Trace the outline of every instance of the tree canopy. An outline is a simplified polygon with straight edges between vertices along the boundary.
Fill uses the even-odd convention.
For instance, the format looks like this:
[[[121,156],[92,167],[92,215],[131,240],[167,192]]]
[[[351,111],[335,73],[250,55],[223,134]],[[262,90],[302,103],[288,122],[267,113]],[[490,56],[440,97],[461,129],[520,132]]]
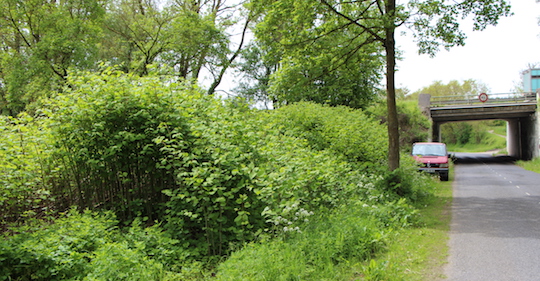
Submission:
[[[362,71],[381,75],[382,57],[386,62],[386,90],[388,113],[388,123],[389,149],[388,158],[390,171],[399,167],[399,132],[395,99],[396,95],[394,76],[396,65],[396,54],[395,33],[397,28],[404,26],[410,28],[419,48],[419,52],[434,55],[441,47],[448,48],[464,44],[466,36],[460,25],[459,19],[472,17],[474,24],[473,30],[482,30],[489,25],[497,24],[500,17],[510,16],[510,5],[504,0],[474,1],[465,0],[458,1],[415,0],[398,3],[394,0],[339,1],[329,0],[310,1],[306,0],[295,1],[287,0],[251,0],[252,9],[260,13],[261,19],[257,27],[258,39],[269,49],[268,56],[279,58],[279,67],[272,79],[276,79],[276,85],[271,79],[269,88],[278,96],[294,91],[300,92],[295,97],[301,96],[306,80],[315,85],[321,84],[319,80],[313,79],[318,73],[312,66],[323,66],[321,71],[329,70],[333,72],[346,63],[358,60],[364,64],[352,63]],[[282,75],[287,79],[288,87],[279,89]],[[363,97],[368,97],[372,92],[365,88],[360,88],[360,92]],[[325,60],[329,55],[331,59]]]
[[[481,93],[489,92],[489,87],[482,82],[477,81],[473,79],[468,79],[461,81],[455,80],[451,80],[446,84],[441,81],[435,81],[430,85],[426,86],[419,90],[413,93],[406,98],[411,99],[418,99],[418,94],[423,93],[429,94],[432,96],[451,96],[474,97]]]
[[[85,70],[98,71],[100,63],[108,63],[127,73],[134,73],[140,76],[149,75],[149,65],[158,65],[169,68],[179,80],[189,80],[196,84],[204,76],[208,76],[211,83],[208,93],[212,95],[228,67],[229,68],[244,45],[231,42],[231,28],[237,25],[248,28],[249,16],[240,12],[244,10],[240,4],[230,4],[226,1],[186,1],[178,0],[165,2],[150,0],[99,0],[81,1],[75,0],[57,1],[35,0],[26,1],[14,0],[0,0],[0,87],[0,106],[3,114],[15,115],[40,98],[62,90],[65,85],[68,72],[75,70]]]
[[[14,115],[41,97],[62,91],[70,70],[97,70],[100,61],[115,65],[124,72],[145,76],[149,74],[151,65],[165,66],[179,80],[188,80],[198,84],[203,78],[209,80],[208,93],[212,95],[228,70],[235,63],[243,49],[248,29],[252,28],[256,36],[254,47],[250,49],[252,57],[245,56],[243,68],[252,72],[247,75],[261,81],[244,84],[243,94],[264,95],[277,106],[300,101],[311,101],[334,106],[343,105],[355,108],[365,108],[378,93],[385,83],[388,110],[389,168],[393,170],[399,166],[399,132],[395,100],[394,74],[396,67],[396,47],[394,35],[397,28],[406,27],[412,32],[421,53],[435,55],[438,50],[464,44],[466,36],[460,25],[460,19],[472,18],[474,30],[483,30],[486,26],[496,24],[501,17],[510,15],[510,7],[506,0],[457,1],[415,0],[398,3],[394,0],[337,1],[333,0],[252,0],[242,3],[219,0],[206,1],[100,0],[85,1],[1,0],[0,33],[3,37],[0,50],[0,99],[3,113]],[[386,83],[381,82],[386,74]]]

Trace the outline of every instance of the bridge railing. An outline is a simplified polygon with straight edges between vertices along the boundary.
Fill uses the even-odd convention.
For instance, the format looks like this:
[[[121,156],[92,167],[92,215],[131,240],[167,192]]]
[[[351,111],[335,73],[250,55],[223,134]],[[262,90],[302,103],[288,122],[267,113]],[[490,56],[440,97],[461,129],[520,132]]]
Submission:
[[[431,107],[439,107],[457,105],[472,105],[493,104],[516,103],[537,103],[537,98],[536,93],[505,93],[501,94],[481,94],[483,95],[487,95],[487,100],[485,96],[481,97],[478,95],[456,96],[432,96],[430,102]],[[481,101],[482,97],[485,101]]]

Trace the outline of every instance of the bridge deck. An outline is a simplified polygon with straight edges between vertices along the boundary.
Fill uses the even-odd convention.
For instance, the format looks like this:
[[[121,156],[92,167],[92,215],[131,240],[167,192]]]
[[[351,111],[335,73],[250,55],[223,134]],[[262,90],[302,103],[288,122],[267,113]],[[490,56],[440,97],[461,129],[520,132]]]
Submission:
[[[536,112],[537,108],[537,103],[536,94],[532,93],[526,93],[524,94],[500,94],[496,95],[492,94],[489,95],[487,101],[482,102],[478,99],[456,99],[456,97],[433,97],[430,106],[430,113],[431,117],[434,122],[468,121],[475,120],[502,119],[509,119],[526,117]]]

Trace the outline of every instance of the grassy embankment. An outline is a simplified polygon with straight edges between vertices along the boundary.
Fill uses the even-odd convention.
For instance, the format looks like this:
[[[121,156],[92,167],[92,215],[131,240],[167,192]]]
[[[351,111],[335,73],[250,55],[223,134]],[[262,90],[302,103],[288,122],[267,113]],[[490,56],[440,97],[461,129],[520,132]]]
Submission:
[[[528,161],[518,161],[517,164],[518,165],[527,170],[532,171],[538,173],[540,173],[540,158],[535,158],[535,159]]]
[[[454,144],[448,144],[448,150],[454,152],[482,152],[491,151],[498,154],[504,154],[506,151],[506,126],[489,126],[487,133],[481,143]]]
[[[383,280],[435,280],[444,279],[444,267],[447,261],[448,251],[448,233],[450,229],[451,214],[450,209],[452,202],[452,181],[454,177],[453,171],[451,173],[449,182],[437,182],[435,190],[435,196],[425,204],[425,208],[420,211],[421,223],[422,227],[409,228],[399,233],[388,247],[388,252],[384,255],[375,260],[371,261],[367,266],[367,270],[376,270],[381,269],[381,264],[387,264],[385,276],[393,278]]]

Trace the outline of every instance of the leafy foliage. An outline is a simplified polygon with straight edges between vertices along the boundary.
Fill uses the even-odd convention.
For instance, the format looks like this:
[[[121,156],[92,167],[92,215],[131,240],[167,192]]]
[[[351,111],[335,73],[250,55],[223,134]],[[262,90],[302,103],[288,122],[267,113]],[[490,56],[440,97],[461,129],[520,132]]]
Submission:
[[[88,211],[81,213],[73,209],[64,216],[55,220],[53,224],[47,224],[37,225],[29,231],[18,229],[21,233],[7,238],[0,243],[0,280],[162,280],[165,272],[171,269],[171,261],[180,266],[185,260],[181,258],[184,251],[179,245],[179,241],[171,239],[163,232],[156,227],[144,228],[138,223],[133,224],[127,233],[122,231],[118,227],[118,220],[110,213],[96,213]]]
[[[344,105],[355,108],[363,108],[374,98],[382,72],[383,58],[379,55],[382,49],[370,43],[369,37],[358,25],[348,24],[346,19],[337,17],[317,1],[303,1],[282,0],[278,1],[252,1],[252,9],[260,12],[262,19],[256,27],[256,35],[265,54],[264,61],[273,62],[279,62],[279,68],[269,77],[268,86],[268,92],[270,99],[276,102],[275,106],[302,101],[310,101],[323,104],[334,105]],[[366,8],[364,4],[359,4],[358,11]],[[282,19],[289,18],[288,22]],[[289,32],[294,29],[298,32]]]
[[[441,81],[434,81],[431,85],[424,87],[408,96],[408,99],[418,100],[418,94],[423,93],[429,94],[433,97],[446,97],[453,96],[457,98],[474,99],[481,93],[489,92],[488,86],[481,82],[479,82],[473,79],[468,79],[461,81],[453,80],[445,84]]]
[[[91,68],[96,59],[100,29],[99,25],[105,11],[100,1],[92,0],[83,2],[77,1],[71,1],[54,2],[39,0],[24,1],[8,0],[1,0],[0,4],[2,43],[2,52],[0,52],[0,78],[2,82],[0,89],[0,101],[2,105],[3,114],[15,115],[40,97],[49,95],[51,91],[59,90],[64,84],[68,69],[73,68]]]
[[[399,140],[400,146],[405,151],[410,150],[411,144],[420,141],[426,141],[428,137],[428,133],[430,125],[429,120],[418,108],[417,101],[399,100],[397,103],[397,109],[399,122],[400,136]],[[381,124],[386,124],[387,120],[387,107],[385,103],[377,103],[366,109],[368,115],[379,120]]]
[[[220,265],[218,269],[217,280],[344,280],[348,280],[347,271],[343,268],[349,266],[349,262],[354,263],[371,256],[384,248],[385,232],[377,227],[372,219],[350,213],[332,213],[332,215],[316,221],[311,227],[300,233],[296,233],[284,240],[276,240],[258,244],[249,244],[243,249],[235,253],[226,261]]]
[[[54,99],[48,106],[52,109],[51,118],[54,123],[56,146],[55,161],[61,168],[61,176],[52,179],[55,193],[62,197],[64,207],[76,204],[84,208],[100,207],[116,211],[123,220],[141,216],[158,219],[163,210],[161,204],[167,200],[160,191],[176,184],[173,175],[158,165],[164,156],[159,145],[154,142],[156,137],[170,134],[173,127],[179,134],[184,126],[185,120],[180,109],[182,100],[177,97],[177,91],[185,87],[175,83],[164,85],[165,81],[157,78],[137,78],[131,75],[124,75],[107,69],[103,75],[88,74],[70,77],[71,89]]]
[[[114,211],[124,222],[140,216],[167,221],[166,227],[204,255],[215,255],[227,252],[231,244],[252,240],[265,231],[282,231],[283,227],[268,227],[279,223],[294,223],[299,212],[307,215],[336,207],[355,195],[366,193],[359,186],[365,181],[355,167],[368,167],[384,160],[384,129],[360,112],[344,108],[332,108],[306,103],[288,107],[270,114],[253,112],[235,104],[224,106],[217,101],[176,83],[165,84],[158,78],[139,78],[106,69],[102,75],[74,76],[70,78],[71,88],[48,103],[56,141],[56,149],[52,159],[60,170],[50,181],[60,209],[75,203],[84,208],[103,208]],[[303,123],[304,119],[315,121],[322,130],[311,130]],[[307,143],[297,135],[307,138]]]
[[[376,124],[374,120],[369,118],[366,114],[358,110],[352,110],[347,107],[333,107],[323,106],[312,103],[297,103],[278,110],[276,116],[284,126],[288,127],[288,133],[305,138],[313,149],[320,150],[329,150],[334,152],[338,155],[345,156],[348,161],[355,163],[383,163],[386,156],[385,151],[388,143],[385,140],[386,132],[384,127]]]
[[[2,227],[9,223],[21,221],[26,218],[40,216],[47,213],[53,199],[46,182],[47,178],[47,165],[46,160],[51,152],[49,135],[43,119],[33,118],[26,114],[21,114],[18,118],[8,117],[0,117],[0,211],[2,215],[0,223]]]
[[[229,110],[215,103],[194,104],[199,110],[193,112],[189,123],[190,135],[184,135],[174,129],[170,138],[160,138],[155,141],[164,145],[162,151],[168,153],[161,163],[167,163],[167,167],[175,174],[178,184],[177,188],[165,190],[165,194],[171,198],[167,205],[168,211],[168,227],[180,234],[184,234],[191,244],[207,250],[204,254],[224,254],[230,242],[252,240],[254,234],[264,226],[264,221],[261,216],[264,207],[260,197],[261,180],[259,179],[258,154],[256,150],[257,136],[254,126],[241,118],[249,115],[240,116],[233,110]]]
[[[236,57],[230,54],[231,40],[226,30],[240,22],[249,22],[249,18],[240,18],[235,14],[244,9],[240,5],[227,3],[233,1],[206,1],[194,3],[184,3],[180,1],[168,1],[161,3],[157,1],[127,0],[112,1],[106,0],[93,0],[85,1],[73,0],[57,1],[33,0],[24,1],[16,0],[0,0],[0,46],[0,98],[1,114],[16,116],[21,111],[34,108],[33,103],[59,91],[66,85],[68,72],[74,69],[80,71],[96,71],[100,61],[118,65],[122,71],[143,76],[151,75],[153,64],[167,65],[175,75],[196,83],[201,77],[201,70],[205,68],[216,76],[213,85],[219,85],[223,74]],[[208,93],[213,94],[213,87]]]
[[[101,74],[83,73],[69,77],[70,86],[63,93],[43,102],[38,118],[21,117],[5,119],[4,151],[32,164],[28,178],[19,178],[21,183],[31,182],[15,191],[20,198],[30,198],[42,188],[53,196],[44,206],[64,211],[76,204],[79,209],[112,210],[104,214],[92,211],[81,214],[74,210],[48,224],[42,221],[30,227],[13,229],[2,244],[0,262],[6,265],[2,278],[49,280],[76,279],[80,280],[121,279],[128,280],[202,278],[205,262],[239,249],[247,243],[263,243],[271,249],[280,249],[279,241],[288,244],[284,253],[304,253],[299,264],[311,265],[316,263],[340,270],[350,261],[368,259],[384,249],[385,230],[414,225],[416,212],[414,206],[429,190],[424,181],[415,179],[416,173],[405,170],[389,175],[380,172],[379,166],[384,165],[385,128],[360,110],[303,103],[286,106],[274,111],[256,111],[237,101],[230,103],[217,100],[185,84],[175,83],[173,77],[138,77],[107,68]],[[32,206],[22,204],[6,210],[12,219]],[[35,147],[39,154],[24,154],[28,143]],[[13,175],[21,169],[7,165],[1,167]],[[312,277],[317,274],[298,271]],[[338,271],[327,271],[328,277]],[[27,143],[16,142],[22,137]]]
[[[196,136],[190,149],[180,138],[163,139],[172,167],[176,167],[177,177],[182,183],[178,189],[165,191],[172,199],[167,205],[169,209],[169,227],[174,227],[175,232],[205,233],[205,237],[194,238],[193,244],[206,245],[215,253],[222,253],[229,243],[237,241],[249,241],[266,229],[279,232],[297,227],[296,223],[309,217],[313,213],[333,208],[341,204],[353,195],[365,192],[359,186],[363,182],[361,174],[354,171],[355,164],[344,161],[350,155],[357,163],[379,161],[385,156],[376,150],[364,151],[366,146],[345,150],[350,143],[344,138],[340,144],[337,136],[348,130],[356,131],[357,139],[351,138],[358,146],[369,141],[359,136],[372,135],[372,146],[380,145],[376,134],[381,135],[382,128],[378,127],[359,112],[355,113],[344,108],[334,109],[312,104],[299,104],[270,114],[261,113],[246,120],[247,115],[217,107],[197,113],[202,119],[193,118],[192,135]],[[304,131],[302,126],[288,126],[302,119],[286,112],[300,112],[302,107],[308,115],[307,120],[317,113],[328,111],[328,116],[344,114],[342,123],[326,124],[327,128],[320,136],[326,145],[335,139],[336,147],[319,147],[320,151],[310,149],[311,145],[294,135],[318,134],[319,132]],[[352,121],[348,127],[341,128],[345,120]],[[371,122],[371,127],[362,122]],[[276,226],[269,229],[269,224]]]

